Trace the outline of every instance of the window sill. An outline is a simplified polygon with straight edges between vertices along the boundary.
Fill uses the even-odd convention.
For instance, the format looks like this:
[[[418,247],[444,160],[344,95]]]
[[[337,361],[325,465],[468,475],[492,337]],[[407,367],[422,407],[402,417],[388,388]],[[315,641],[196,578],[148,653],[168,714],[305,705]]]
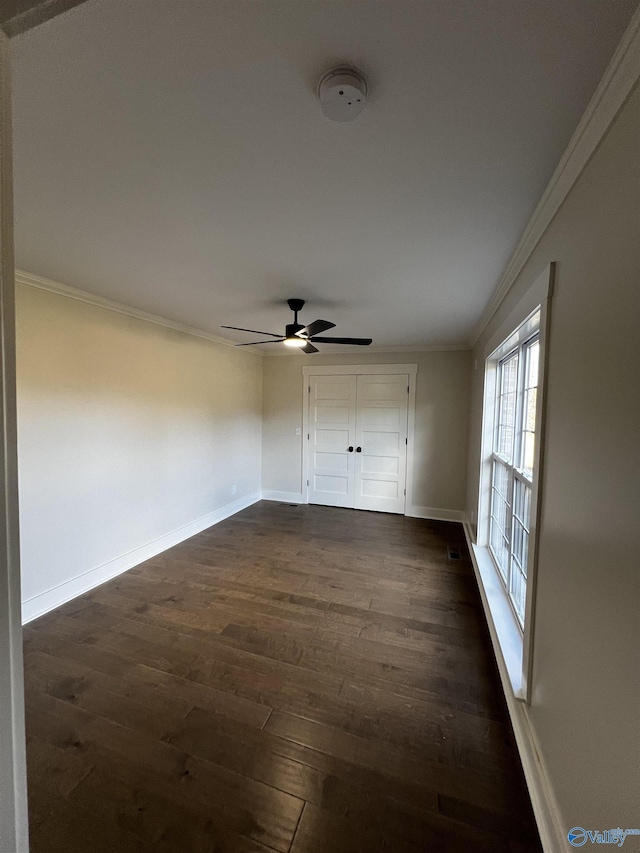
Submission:
[[[506,592],[494,563],[487,548],[478,546],[470,542],[470,549],[480,592],[499,668],[505,670],[515,698],[525,701],[526,691],[523,681],[523,636],[507,597]]]

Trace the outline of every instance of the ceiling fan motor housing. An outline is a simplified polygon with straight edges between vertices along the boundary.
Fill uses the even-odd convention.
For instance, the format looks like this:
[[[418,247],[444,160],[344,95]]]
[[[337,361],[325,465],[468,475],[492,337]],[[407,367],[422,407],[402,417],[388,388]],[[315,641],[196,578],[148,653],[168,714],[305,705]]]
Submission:
[[[285,338],[291,338],[295,336],[297,332],[306,327],[301,324],[297,323],[293,323],[291,324],[287,324],[285,328]]]
[[[334,121],[343,122],[350,121],[356,118],[364,108],[366,103],[367,89],[366,81],[358,72],[349,68],[336,68],[326,73],[321,79],[318,86],[318,94],[323,114],[328,118]]]

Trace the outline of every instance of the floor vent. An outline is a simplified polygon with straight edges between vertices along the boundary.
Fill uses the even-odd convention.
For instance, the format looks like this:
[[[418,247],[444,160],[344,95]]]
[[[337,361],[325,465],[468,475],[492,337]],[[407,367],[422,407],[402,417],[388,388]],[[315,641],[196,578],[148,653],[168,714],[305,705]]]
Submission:
[[[461,557],[460,550],[458,546],[453,546],[449,545],[447,548],[447,555],[449,560],[460,561]]]
[[[280,505],[279,506],[293,507],[296,508],[300,505],[282,502],[278,504]]]

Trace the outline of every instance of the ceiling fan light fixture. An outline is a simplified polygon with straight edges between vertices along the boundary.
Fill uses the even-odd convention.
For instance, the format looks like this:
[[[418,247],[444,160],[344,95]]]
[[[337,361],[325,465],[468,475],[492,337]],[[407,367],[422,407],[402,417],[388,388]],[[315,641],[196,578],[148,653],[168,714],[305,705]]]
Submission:
[[[288,337],[284,339],[284,344],[291,347],[304,347],[307,343],[307,339],[294,335],[293,337]]]

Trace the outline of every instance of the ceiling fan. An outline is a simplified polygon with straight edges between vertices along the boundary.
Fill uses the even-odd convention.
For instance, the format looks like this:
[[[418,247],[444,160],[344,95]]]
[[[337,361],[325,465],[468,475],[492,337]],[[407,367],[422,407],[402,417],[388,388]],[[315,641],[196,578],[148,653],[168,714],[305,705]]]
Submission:
[[[334,324],[325,320],[319,319],[305,326],[298,322],[298,313],[306,302],[301,299],[287,299],[290,308],[294,313],[294,322],[286,325],[284,335],[230,326],[221,326],[221,328],[237,330],[271,336],[271,340],[262,340],[241,344],[235,346],[250,346],[267,343],[282,342],[289,346],[298,348],[303,352],[308,354],[320,351],[312,344],[319,343],[367,346],[372,343],[372,338],[317,337],[323,332],[334,327]]]

